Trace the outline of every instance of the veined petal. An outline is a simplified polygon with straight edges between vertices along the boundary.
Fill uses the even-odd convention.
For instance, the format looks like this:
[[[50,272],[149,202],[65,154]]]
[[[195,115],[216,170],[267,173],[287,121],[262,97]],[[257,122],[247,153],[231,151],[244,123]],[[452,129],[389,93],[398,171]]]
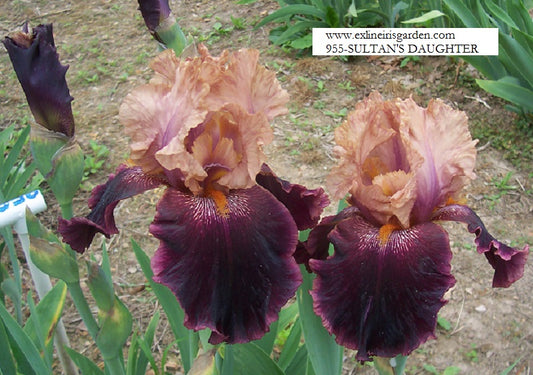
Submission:
[[[475,145],[478,141],[473,141],[470,134],[465,113],[451,108],[438,99],[429,101],[427,108],[420,107],[411,98],[396,101],[400,114],[402,139],[406,145],[407,154],[416,153],[422,155],[423,163],[416,173],[416,200],[413,209],[414,224],[429,220],[433,211],[436,207],[442,207],[450,198],[458,200],[462,189],[471,179],[475,178],[474,169],[476,157]]]
[[[322,319],[329,332],[336,335],[337,342],[350,348],[358,350],[357,358],[364,361],[373,356],[391,357],[400,354],[407,355],[428,339],[434,337],[438,310],[446,303],[443,299],[444,294],[456,281],[450,273],[451,253],[446,232],[439,226],[433,223],[424,223],[407,229],[391,231],[384,239],[379,228],[369,223],[356,212],[351,218],[341,221],[328,236],[335,247],[335,254],[326,260],[310,260],[310,266],[317,275],[312,292],[315,311]]]
[[[324,208],[328,206],[330,202],[327,196],[322,188],[310,190],[304,186],[297,184],[293,184],[276,176],[267,164],[263,164],[260,172],[256,177],[256,182],[269,191],[282,203],[287,207],[297,225],[299,231],[314,227],[318,222]]]
[[[54,43],[52,23],[35,27],[31,34],[24,32],[13,33],[3,41],[25,94],[30,108],[37,123],[52,131],[62,133],[69,137],[74,136],[74,120],[71,107],[72,96],[70,95],[65,76],[68,66],[61,65]]]
[[[118,232],[114,220],[113,211],[119,201],[155,188],[165,182],[157,178],[144,174],[139,167],[128,168],[123,165],[117,169],[116,175],[111,175],[106,183],[98,186],[93,190],[88,203],[92,210],[87,217],[76,217],[70,220],[59,218],[58,230],[63,237],[63,241],[67,243],[77,252],[82,253],[89,247],[94,237],[97,232],[102,233],[107,237]]]
[[[299,269],[292,256],[297,242],[297,228],[285,207],[268,192],[258,185],[248,189],[230,191],[225,197],[226,209],[224,213],[220,213],[215,197],[198,197],[169,187],[158,204],[157,214],[149,231],[162,242],[152,259],[154,280],[168,286],[177,297],[186,314],[185,327],[197,330],[209,327],[213,332],[209,342],[216,344],[221,342],[238,343],[258,339],[269,329],[269,325],[275,320],[281,308],[294,294],[301,281]]]
[[[441,220],[462,222],[467,224],[469,232],[476,235],[475,241],[478,253],[483,253],[495,271],[492,286],[495,287],[508,287],[523,276],[525,263],[529,254],[529,246],[527,245],[522,249],[512,248],[498,241],[489,233],[481,220],[474,211],[467,206],[461,205],[448,205],[436,211],[433,216],[432,220]]]

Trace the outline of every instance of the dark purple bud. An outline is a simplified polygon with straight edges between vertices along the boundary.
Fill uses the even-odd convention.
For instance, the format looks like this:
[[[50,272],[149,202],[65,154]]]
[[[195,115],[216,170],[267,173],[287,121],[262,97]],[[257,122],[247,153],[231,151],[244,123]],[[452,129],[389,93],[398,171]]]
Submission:
[[[22,31],[13,33],[6,37],[3,42],[7,50],[15,71],[26,96],[30,108],[37,123],[52,131],[62,133],[69,137],[74,136],[74,120],[70,103],[73,99],[70,95],[65,76],[68,66],[61,65],[54,43],[52,24],[36,26],[30,34],[26,24]]]
[[[166,19],[170,16],[171,11],[169,5],[168,0],[138,0],[140,10],[144,19],[145,23],[147,27],[151,33],[155,33],[158,26]]]

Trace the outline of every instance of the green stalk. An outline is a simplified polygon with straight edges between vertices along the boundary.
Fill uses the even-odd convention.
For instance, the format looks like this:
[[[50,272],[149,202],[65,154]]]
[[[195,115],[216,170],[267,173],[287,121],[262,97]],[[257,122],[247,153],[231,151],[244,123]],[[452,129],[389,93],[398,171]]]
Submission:
[[[156,32],[160,39],[163,41],[167,48],[173,49],[178,57],[179,57],[187,45],[187,40],[182,30],[176,21],[171,16],[161,23],[157,28]]]
[[[115,375],[125,375],[125,371],[119,356],[118,355],[110,359],[104,359],[105,366],[106,372],[107,373]]]
[[[87,328],[89,333],[94,340],[96,340],[99,328],[93,316],[89,306],[78,282],[67,283],[67,286],[70,293],[72,299],[81,317]]]
[[[73,209],[72,200],[71,202],[64,204],[60,205],[62,216],[64,219],[69,220],[73,217]]]

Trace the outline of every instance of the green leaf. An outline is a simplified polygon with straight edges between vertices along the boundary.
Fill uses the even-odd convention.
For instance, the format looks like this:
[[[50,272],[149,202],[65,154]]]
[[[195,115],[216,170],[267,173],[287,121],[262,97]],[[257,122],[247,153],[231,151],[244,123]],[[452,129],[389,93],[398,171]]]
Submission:
[[[288,366],[284,370],[287,375],[308,374],[308,364],[309,361],[307,349],[305,345],[301,345],[295,354],[292,359]],[[309,367],[313,368],[311,364]]]
[[[138,340],[140,339],[138,337],[137,343],[141,349],[141,351],[143,355],[150,364],[153,369],[157,369],[157,365],[154,357],[151,351],[151,348],[146,341],[142,340]],[[164,369],[164,364],[162,366]]]
[[[295,5],[289,5],[279,9],[271,14],[262,19],[256,26],[255,28],[258,28],[268,23],[288,17],[299,15],[315,17],[321,20],[326,20],[326,14],[322,11],[311,5],[301,4],[297,4]]]
[[[499,23],[500,23],[507,26],[507,28],[511,27],[512,28],[518,28],[518,27],[513,20],[507,13],[506,11],[505,11],[496,4],[491,1],[485,1],[485,4],[488,10],[492,13]],[[501,30],[504,31],[508,31],[506,30]]]
[[[7,374],[16,374],[16,367],[14,359],[10,349],[9,340],[3,323],[0,321],[0,353],[2,353],[2,361],[0,361],[0,369],[2,373]]]
[[[328,25],[321,21],[300,21],[289,27],[283,32],[275,38],[274,42],[276,45],[280,45],[289,40],[290,40],[299,33],[303,32],[307,30],[308,34],[312,36],[311,31],[312,28],[324,27],[328,27]]]
[[[496,81],[492,80],[478,80],[475,81],[482,89],[494,95],[502,98],[525,109],[530,112],[533,112],[533,91],[504,79]]]
[[[342,360],[343,348],[335,342],[334,338],[329,334],[323,326],[320,318],[314,313],[313,306],[313,302],[309,292],[312,287],[314,275],[307,272],[304,266],[301,267],[303,282],[297,292],[297,298],[300,314],[300,318],[306,347],[315,373],[322,375],[339,375],[342,370]]]
[[[270,325],[269,332],[266,333],[261,339],[254,341],[254,345],[255,344],[259,347],[266,353],[267,353],[269,356],[273,349],[275,340],[278,332],[278,327],[279,321],[276,320]]]
[[[139,348],[138,341],[139,337],[136,331],[134,331],[131,337],[130,341],[130,345],[128,351],[126,366],[126,375],[136,375],[137,361],[139,357]],[[141,375],[145,374],[145,369],[139,369]]]
[[[506,375],[510,374],[510,373],[516,366],[520,361],[523,358],[521,357],[520,357],[512,364],[503,371],[500,375]]]
[[[66,347],[67,352],[76,365],[81,371],[83,375],[104,375],[104,372],[93,362],[88,358],[81,354],[70,348]]]
[[[503,48],[509,57],[509,63],[517,70],[517,77],[521,77],[524,82],[527,82],[530,87],[533,87],[533,64],[531,64],[532,56],[528,54],[527,50],[523,47],[513,38],[507,35],[500,33],[499,38],[500,47]]]
[[[449,366],[443,371],[442,375],[455,375],[459,374],[461,370],[458,367],[454,366]]]
[[[150,260],[136,242],[132,239],[132,246],[140,266],[151,287],[167,316],[170,325],[178,344],[185,373],[189,371],[198,351],[198,333],[188,329],[183,325],[184,317],[184,313],[173,293],[165,286],[153,281],[153,273],[150,266]]]
[[[30,127],[28,125],[20,134],[18,139],[9,151],[7,158],[4,154],[4,160],[1,166],[0,173],[0,180],[3,184],[6,182],[7,178],[13,167],[19,159],[23,147],[27,140],[30,131]],[[15,197],[4,197],[5,200],[9,200]]]
[[[402,21],[403,24],[407,24],[422,23],[432,20],[439,17],[445,16],[446,15],[442,12],[438,10],[433,10],[426,13],[421,16],[409,19],[410,20]]]
[[[106,311],[100,310],[98,314],[100,323],[100,329],[95,341],[102,354],[104,360],[112,359],[118,356],[122,357],[122,349],[132,330],[132,317],[130,312],[125,305],[121,302],[119,298],[115,296],[113,307],[111,309]]]
[[[0,304],[0,316],[7,330],[21,350],[23,351],[25,359],[27,360],[34,372],[38,375],[48,375],[52,374],[51,370],[47,368],[36,347],[31,339],[12,317],[6,309],[3,304]]]
[[[302,331],[301,324],[298,318],[294,323],[294,324],[286,341],[279,358],[278,364],[281,369],[286,370],[293,361],[299,349],[302,335]]]
[[[465,5],[463,0],[444,0],[444,2],[461,20],[466,27],[471,28],[477,28],[482,27],[477,17],[473,13],[470,8]]]
[[[148,348],[152,348],[153,340],[158,323],[159,323],[160,315],[159,311],[156,311],[154,315],[150,321],[143,338],[139,338],[137,339],[145,343]],[[135,369],[135,375],[144,375],[146,371],[147,363],[148,365],[149,358],[143,351],[139,356],[136,363]]]
[[[50,351],[50,355],[53,348],[52,341],[54,332],[62,313],[67,292],[66,284],[59,280],[54,287],[46,294],[36,307],[35,310],[27,321],[23,329],[26,334],[30,337],[36,346]],[[34,320],[38,316],[38,321]]]
[[[90,291],[94,298],[99,310],[106,313],[115,307],[115,295],[112,281],[101,267],[96,262],[90,261],[86,261],[87,269],[87,281]]]
[[[77,260],[67,251],[64,244],[60,242],[58,238],[52,232],[42,225],[35,215],[34,216],[28,208],[26,211],[26,220],[28,231],[30,238],[30,255],[32,260],[39,269],[50,276],[60,279],[68,283],[79,281],[79,272]]]
[[[284,375],[284,372],[279,367],[263,350],[253,343],[249,343],[245,344],[240,344],[232,345],[234,364],[234,375],[244,374],[265,375]]]
[[[308,34],[304,36],[295,40],[291,41],[290,46],[295,49],[298,50],[302,50],[313,47],[312,46],[312,34]]]
[[[439,315],[437,318],[437,324],[445,330],[448,331],[452,330],[451,329],[451,324],[448,320],[443,317]]]

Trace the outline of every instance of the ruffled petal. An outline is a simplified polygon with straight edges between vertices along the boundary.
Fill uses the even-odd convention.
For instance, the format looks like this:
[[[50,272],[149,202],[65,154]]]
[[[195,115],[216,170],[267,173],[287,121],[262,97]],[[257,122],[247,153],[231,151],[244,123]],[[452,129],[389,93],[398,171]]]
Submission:
[[[266,157],[263,151],[263,145],[270,143],[273,138],[273,131],[264,114],[260,113],[252,115],[244,111],[239,105],[229,104],[217,111],[209,112],[204,122],[191,130],[185,140],[186,149],[190,151],[190,155],[199,163],[206,176],[194,174],[189,170],[179,167],[185,173],[185,185],[195,194],[200,193],[203,187],[202,183],[206,178],[210,182],[216,181],[216,183],[229,189],[243,189],[256,185],[254,180]],[[179,155],[166,155],[166,161],[173,157],[172,165],[181,165],[184,158]],[[161,161],[163,156],[160,152],[159,157]]]
[[[206,99],[206,105],[210,108],[214,108],[221,107],[229,103],[234,103],[239,105],[249,113],[253,114],[261,112],[267,116],[268,120],[272,120],[276,116],[288,113],[286,106],[289,99],[288,93],[282,89],[273,72],[258,64],[259,56],[259,51],[251,49],[243,49],[230,54],[228,58],[227,70],[222,74],[220,80],[212,86],[210,94]]]
[[[107,237],[118,232],[114,220],[113,211],[119,201],[155,188],[165,182],[157,178],[144,174],[140,167],[136,167],[128,168],[123,165],[117,169],[116,175],[111,175],[106,183],[98,186],[94,189],[89,200],[89,206],[92,210],[87,217],[76,217],[70,220],[59,218],[58,229],[59,233],[63,236],[63,241],[67,243],[77,252],[82,253],[89,247],[94,237],[97,232],[102,233]]]
[[[475,165],[477,140],[473,141],[468,128],[467,117],[463,111],[455,110],[438,99],[429,101],[427,108],[420,107],[411,98],[404,100],[397,100],[396,104],[400,110],[401,131],[408,155],[414,153],[422,155],[424,161],[416,175],[416,200],[413,209],[414,224],[428,221],[435,207],[442,207],[450,198],[456,200],[460,198],[462,188],[475,176],[473,170]]]
[[[428,339],[433,338],[439,309],[447,302],[443,300],[444,293],[456,282],[450,271],[451,253],[446,232],[439,226],[433,223],[426,223],[403,230],[390,231],[385,238],[382,231],[367,221],[358,213],[354,213],[350,218],[342,220],[328,236],[335,247],[335,254],[324,261],[311,259],[310,266],[317,275],[312,292],[315,311],[322,319],[329,332],[336,335],[337,343],[358,351],[357,358],[364,361],[373,356],[391,357],[400,354],[407,355]]]
[[[74,136],[74,120],[71,105],[73,99],[70,95],[65,76],[68,66],[61,65],[54,43],[52,23],[35,27],[31,35],[26,32],[19,32],[9,35],[3,42],[7,50],[15,71],[26,96],[30,108],[37,123],[52,131],[62,133],[69,137]]]
[[[358,207],[367,217],[377,221],[381,224],[387,224],[394,216],[405,228],[410,225],[410,213],[416,198],[416,181],[414,177],[417,169],[422,163],[422,158],[415,152],[407,154],[399,132],[399,111],[394,102],[384,101],[379,93],[373,92],[364,100],[356,105],[356,109],[349,114],[346,121],[335,130],[335,140],[337,145],[334,150],[339,160],[328,177],[328,187],[335,199],[342,199],[349,192],[351,196],[350,202]]]
[[[256,177],[256,182],[269,191],[288,209],[297,225],[299,231],[314,227],[318,222],[324,208],[328,206],[330,202],[329,199],[322,188],[310,190],[304,186],[297,184],[293,184],[276,176],[267,164],[263,164],[260,172]]]
[[[319,224],[313,227],[308,236],[307,240],[298,246],[294,256],[298,264],[305,264],[307,271],[311,273],[312,271],[309,265],[309,260],[314,259],[325,260],[329,254],[330,241],[328,237],[330,232],[342,221],[351,217],[355,213],[361,212],[355,207],[347,207],[336,215],[324,217]]]
[[[180,167],[193,169],[195,173],[202,173],[201,166],[186,152],[183,142],[190,129],[202,123],[208,111],[197,106],[209,92],[209,82],[204,81],[205,75],[204,70],[212,70],[209,64],[201,62],[199,58],[190,60],[180,60],[172,56],[173,52],[169,50],[159,55],[151,65],[157,72],[151,83],[137,88],[127,95],[122,104],[119,111],[120,122],[124,125],[126,134],[130,136],[132,141],[130,158],[135,165],[141,166],[145,172],[151,174],[165,170],[169,171]],[[182,160],[182,164],[177,166],[173,163],[176,158]]]
[[[297,229],[287,209],[267,191],[257,185],[249,189],[233,190],[226,196],[226,211],[220,212],[216,197],[198,197],[169,187],[158,204],[157,214],[149,231],[162,242],[152,259],[154,280],[168,286],[177,297],[186,314],[184,325],[191,329],[198,330],[208,327],[213,331],[209,342],[215,344],[225,341],[229,343],[247,342],[262,337],[276,319],[281,308],[294,294],[301,281],[299,269],[292,256],[297,242]]]
[[[493,287],[508,287],[523,276],[525,264],[529,254],[529,247],[527,243],[523,249],[512,248],[498,241],[489,233],[481,220],[473,210],[467,206],[461,205],[449,205],[436,211],[433,216],[433,220],[437,220],[456,221],[466,223],[470,233],[475,233],[476,237],[475,241],[478,253],[483,253],[495,271],[492,284]]]

